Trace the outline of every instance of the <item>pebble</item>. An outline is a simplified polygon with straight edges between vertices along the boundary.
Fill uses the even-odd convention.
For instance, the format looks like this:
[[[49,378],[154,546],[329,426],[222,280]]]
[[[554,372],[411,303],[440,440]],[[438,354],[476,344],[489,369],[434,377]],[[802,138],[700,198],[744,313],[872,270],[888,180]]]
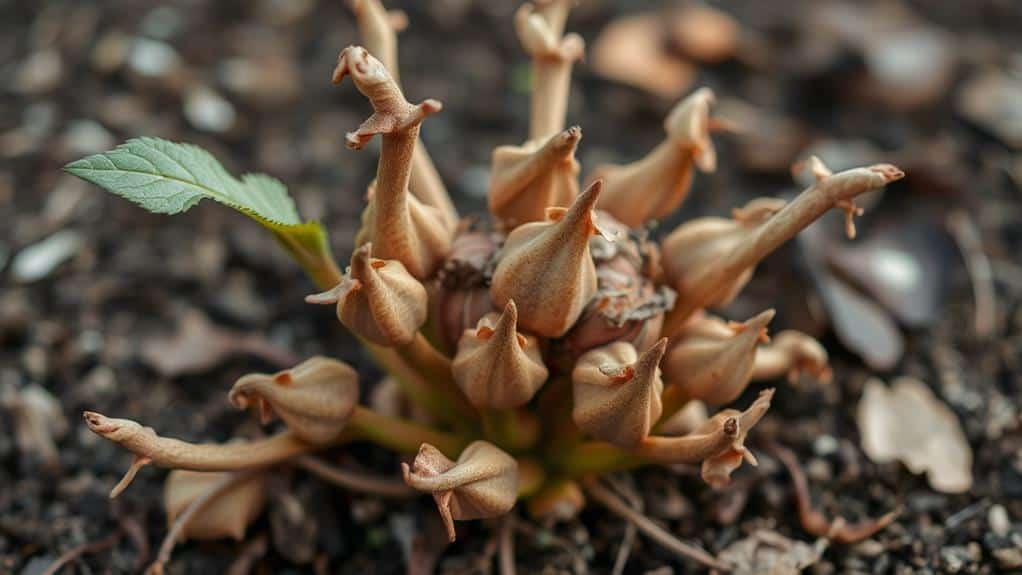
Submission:
[[[144,34],[149,37],[160,40],[167,40],[175,36],[183,29],[185,21],[179,9],[173,6],[167,5],[162,5],[152,10],[145,15],[140,23],[139,30]]]
[[[1018,150],[1022,150],[1022,79],[1008,76],[998,72],[987,72],[974,77],[960,90],[957,101],[959,112],[967,119],[995,136],[1006,144]]]
[[[963,571],[968,566],[979,561],[981,557],[981,548],[979,543],[971,542],[964,546],[945,546],[940,551],[941,561],[943,565],[948,573],[958,573]]]
[[[181,64],[180,57],[175,49],[167,43],[145,38],[136,38],[132,43],[131,51],[128,56],[128,66],[132,71],[140,76],[150,78],[158,78],[165,77],[176,71]]]
[[[1011,529],[1011,520],[1004,506],[1000,504],[994,504],[989,508],[987,517],[991,530],[996,534],[1003,537],[1008,535]]]
[[[83,244],[80,235],[72,230],[62,230],[43,240],[24,249],[15,256],[11,267],[13,276],[16,281],[27,283],[37,281],[47,277],[59,266],[76,254]]]
[[[113,135],[104,127],[96,121],[88,119],[79,119],[71,122],[63,135],[63,144],[68,154],[73,157],[89,155],[105,151],[113,147],[116,142]]]
[[[822,457],[832,455],[838,452],[839,444],[837,440],[832,436],[824,433],[816,438],[813,443],[813,449],[814,453]]]
[[[15,92],[28,95],[36,95],[49,92],[59,85],[63,72],[63,61],[58,50],[54,48],[49,48],[32,54],[22,62],[16,73],[12,86]]]
[[[216,133],[226,133],[234,126],[237,115],[233,106],[216,92],[207,87],[198,86],[188,91],[184,100],[184,114],[186,118],[195,128],[205,131]]]
[[[870,75],[872,96],[881,102],[897,109],[909,109],[922,107],[934,102],[945,93],[954,75],[954,50],[946,36],[936,29],[925,27],[914,27],[887,35],[881,35],[865,45],[865,58]]]

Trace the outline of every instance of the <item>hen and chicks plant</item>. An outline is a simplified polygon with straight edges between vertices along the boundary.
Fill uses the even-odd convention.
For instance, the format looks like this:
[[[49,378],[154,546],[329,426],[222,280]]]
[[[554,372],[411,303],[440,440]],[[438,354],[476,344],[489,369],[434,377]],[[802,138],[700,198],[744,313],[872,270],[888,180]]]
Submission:
[[[281,430],[262,439],[222,444],[194,444],[164,437],[136,422],[86,412],[88,428],[132,452],[135,462],[111,495],[116,496],[147,463],[173,470],[167,484],[168,500],[180,501],[173,486],[189,484],[195,502],[198,484],[225,487],[211,478],[244,472],[248,481],[291,463],[353,488],[403,495],[405,488],[381,478],[355,476],[309,455],[356,441],[369,441],[413,458],[400,466],[405,485],[434,497],[452,541],[456,521],[502,516],[522,500],[535,517],[569,517],[583,506],[587,495],[615,507],[597,481],[602,474],[648,465],[700,464],[702,477],[713,487],[723,487],[743,461],[756,464],[745,438],[769,409],[774,390],[766,389],[745,409],[717,409],[737,399],[751,382],[806,375],[829,378],[827,352],[811,337],[791,330],[767,337],[773,309],[741,322],[729,322],[709,312],[734,300],[765,256],[832,208],[846,211],[849,235],[854,233],[855,198],[904,176],[895,166],[883,164],[832,173],[815,157],[802,164],[816,182],[791,201],[759,198],[725,216],[687,221],[656,242],[647,223],[672,215],[687,195],[695,174],[716,169],[713,134],[732,127],[711,114],[714,93],[702,87],[679,102],[667,116],[663,142],[631,164],[597,166],[583,187],[575,155],[583,130],[565,125],[572,65],[585,53],[583,39],[563,31],[572,0],[547,0],[524,4],[514,17],[517,35],[532,61],[532,100],[528,139],[493,150],[488,218],[460,219],[418,133],[442,104],[432,99],[409,103],[398,82],[396,20],[377,0],[352,2],[365,45],[343,48],[332,76],[334,84],[352,84],[372,104],[373,114],[344,140],[353,151],[380,137],[379,160],[353,253],[343,275],[331,256],[321,227],[274,217],[259,205],[287,192],[258,187],[246,203],[205,194],[249,213],[269,228],[323,292],[307,297],[308,303],[328,305],[389,374],[372,407],[360,404],[358,374],[341,361],[317,356],[276,374],[249,374],[236,381],[227,398],[239,409],[250,409],[263,422],[282,420]],[[67,170],[152,209],[152,198],[192,192],[195,178],[151,176],[187,162],[176,143],[134,140],[112,152],[72,163]],[[202,529],[199,511],[192,509],[190,537],[241,536],[251,513],[220,529]],[[141,198],[125,190],[124,182],[149,194]],[[119,169],[121,181],[102,173]],[[202,198],[182,202],[179,212]]]

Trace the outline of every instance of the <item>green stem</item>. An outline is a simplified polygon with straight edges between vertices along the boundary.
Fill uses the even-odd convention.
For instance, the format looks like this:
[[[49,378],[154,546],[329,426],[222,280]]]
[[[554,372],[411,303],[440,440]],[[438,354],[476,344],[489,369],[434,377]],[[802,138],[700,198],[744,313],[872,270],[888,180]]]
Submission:
[[[334,259],[325,236],[311,245],[300,242],[294,235],[270,227],[274,236],[281,245],[303,269],[321,291],[335,287],[341,281],[343,274]]]
[[[609,443],[594,441],[581,443],[554,459],[550,460],[550,464],[560,469],[563,475],[570,478],[593,474],[601,474],[639,467],[648,463],[647,459],[627,452]]]
[[[431,409],[438,410],[438,415],[442,420],[447,421],[458,427],[465,428],[469,422],[478,421],[479,415],[477,411],[469,402],[454,380],[450,358],[437,351],[420,331],[409,345],[394,349],[396,354],[405,364],[414,368],[416,372],[429,385],[426,401],[432,405]]]
[[[483,432],[487,438],[496,445],[512,453],[519,453],[527,450],[534,446],[539,436],[539,423],[534,414],[522,409],[505,409],[485,408],[480,411],[482,419]]]
[[[403,419],[385,415],[363,406],[357,406],[346,426],[359,438],[367,440],[401,453],[416,453],[423,443],[430,443],[450,458],[456,459],[468,442],[459,436],[437,430]]]
[[[574,423],[572,416],[573,397],[571,379],[565,375],[554,378],[545,385],[539,400],[538,407],[539,417],[544,426],[544,437],[548,443],[546,451],[554,456],[567,450],[582,440],[583,434]]]

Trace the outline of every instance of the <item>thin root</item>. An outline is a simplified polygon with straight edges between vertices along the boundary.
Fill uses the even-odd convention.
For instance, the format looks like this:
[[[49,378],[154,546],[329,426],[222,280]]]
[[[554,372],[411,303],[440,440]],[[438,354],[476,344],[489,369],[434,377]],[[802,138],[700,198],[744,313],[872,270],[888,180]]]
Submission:
[[[840,517],[832,521],[827,519],[819,510],[813,508],[807,479],[793,451],[777,444],[771,444],[768,449],[778,458],[788,471],[792,479],[795,499],[801,525],[806,532],[818,537],[823,537],[840,544],[853,544],[869,538],[892,523],[902,510],[896,509],[877,518],[854,523],[849,523]]]
[[[584,483],[585,490],[592,498],[602,504],[614,513],[634,524],[636,528],[648,537],[680,556],[697,562],[707,567],[723,572],[729,572],[732,568],[730,564],[724,563],[699,547],[685,543],[630,506],[605,487],[601,485],[593,478]]]
[[[973,292],[975,309],[974,314],[974,329],[977,336],[982,338],[989,337],[996,330],[997,304],[991,264],[984,250],[980,234],[971,217],[962,210],[955,210],[947,216],[947,226],[965,261]]]
[[[418,496],[418,492],[400,481],[385,478],[341,468],[330,464],[318,457],[306,455],[299,457],[296,461],[297,465],[316,476],[329,482],[347,489],[364,493],[386,497],[399,498],[408,498]]]
[[[183,530],[194,516],[206,506],[219,496],[236,485],[250,478],[255,474],[261,473],[264,469],[252,469],[231,473],[209,487],[210,488],[192,501],[176,518],[162,542],[156,559],[146,571],[146,575],[163,575],[165,564],[169,562],[172,551]]]
[[[499,533],[499,542],[498,546],[500,575],[516,575],[514,540],[514,532],[515,518],[513,513],[507,513],[500,524]]]
[[[82,544],[66,552],[59,557],[42,572],[42,575],[56,575],[62,568],[82,555],[96,553],[106,550],[114,546],[121,538],[125,533],[119,529],[116,532],[103,539],[96,541]]]

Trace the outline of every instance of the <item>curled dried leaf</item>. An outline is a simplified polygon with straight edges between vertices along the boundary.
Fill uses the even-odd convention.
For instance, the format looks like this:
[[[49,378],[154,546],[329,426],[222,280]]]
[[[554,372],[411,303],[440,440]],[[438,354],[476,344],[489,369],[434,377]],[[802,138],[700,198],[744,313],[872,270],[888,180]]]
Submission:
[[[729,246],[717,246],[712,250],[699,250],[696,258],[686,257],[686,248],[698,249],[699,244],[691,245],[692,233],[683,231],[684,225],[669,236],[663,244],[665,274],[674,288],[679,292],[679,303],[665,321],[665,332],[672,335],[696,310],[726,302],[737,293],[755,265],[778,247],[832,208],[845,210],[849,235],[854,235],[853,217],[862,212],[853,201],[863,193],[880,188],[904,177],[904,173],[893,165],[881,164],[847,170],[833,174],[815,156],[798,168],[811,170],[817,181],[776,213],[755,224],[754,229],[741,231],[735,236],[736,229],[732,226],[721,235],[719,221],[714,228],[722,237],[730,239]]]
[[[719,412],[690,434],[679,437],[650,436],[643,440],[631,453],[669,464],[702,462],[702,478],[714,488],[725,487],[730,481],[730,474],[741,465],[743,460],[756,466],[757,460],[744,445],[749,430],[756,425],[769,409],[774,389],[763,390],[750,407],[742,412],[732,409],[726,409]]]
[[[774,310],[767,310],[743,323],[729,323],[711,316],[704,316],[692,319],[678,334],[674,346],[668,351],[664,364],[664,376],[668,386],[678,386],[686,397],[702,400],[711,405],[720,405],[734,400],[742,393],[750,381],[753,374],[758,346],[767,339],[767,326],[775,314]]]
[[[582,135],[581,128],[574,126],[545,140],[532,140],[520,146],[501,146],[496,148],[492,155],[491,185],[488,196],[490,213],[506,228],[511,229],[521,224],[544,219],[547,207],[564,207],[570,205],[578,194],[578,176],[580,168],[574,155]]]
[[[585,45],[581,37],[576,34],[562,35],[569,5],[565,0],[555,2],[540,2],[538,6],[527,2],[521,6],[515,16],[516,33],[524,49],[533,59],[533,86],[530,123],[530,140],[544,139],[563,129],[569,93],[571,69],[574,62],[583,56]]]
[[[351,263],[341,283],[329,291],[306,297],[308,303],[328,305],[336,304],[338,320],[355,334],[377,344],[390,347],[396,347],[410,343],[426,320],[428,312],[428,295],[423,285],[409,273],[401,262],[396,260],[385,260],[372,257],[373,244],[364,244],[353,252]]]
[[[459,342],[457,352],[452,363],[452,370],[456,382],[474,406],[502,409],[508,409],[527,404],[547,379],[548,371],[543,362],[536,337],[520,334],[517,330],[517,308],[513,300],[509,300],[502,314],[491,313],[481,318],[475,329],[465,331]]]
[[[314,444],[328,443],[340,434],[358,402],[359,395],[358,376],[354,369],[342,362],[324,357],[313,357],[290,369],[271,374],[248,374],[236,381],[229,394],[230,402],[240,409],[252,408],[265,424],[275,413],[283,420],[297,437]]]
[[[572,413],[573,420],[579,428],[599,439],[624,447],[634,447],[646,437],[662,413],[661,395],[663,386],[658,365],[666,350],[667,339],[663,338],[640,356],[630,343],[617,342],[589,351],[578,360],[572,374],[574,407]]]
[[[758,198],[734,210],[732,218],[705,217],[692,220],[681,225],[669,234],[662,243],[663,267],[666,281],[683,297],[702,286],[692,285],[702,277],[702,271],[709,267],[717,266],[740,246],[754,238],[759,227],[784,207],[785,201],[772,198]],[[717,286],[707,306],[722,306],[730,302],[741,290],[753,275],[753,267],[748,267],[724,284]]]
[[[518,307],[520,324],[527,330],[546,337],[560,337],[570,329],[596,291],[597,282],[594,262],[589,250],[589,238],[596,230],[593,209],[600,192],[600,182],[597,181],[581,194],[567,211],[556,212],[552,221],[531,223],[520,226],[509,234],[494,274],[490,292],[495,303],[502,306],[514,298]]]
[[[867,382],[857,410],[857,421],[861,436],[862,448],[871,460],[878,463],[900,460],[913,474],[925,473],[932,488],[945,493],[960,493],[968,491],[972,485],[972,450],[956,416],[945,404],[941,402],[923,382],[909,377],[903,377],[894,381],[889,389],[877,378]]]
[[[180,529],[180,539],[210,540],[228,537],[241,541],[248,526],[257,519],[265,507],[268,479],[267,474],[255,473],[232,484],[201,505]],[[200,497],[230,478],[231,473],[221,472],[202,472],[174,470],[167,477],[164,484],[163,501],[169,525],[173,525],[179,516]]]
[[[695,67],[664,49],[665,28],[659,14],[646,13],[616,19],[605,27],[596,39],[592,52],[592,65],[595,72],[603,77],[646,90],[666,99],[676,99],[691,85],[696,73]]]
[[[518,495],[518,466],[514,458],[490,443],[483,441],[475,441],[466,447],[456,461],[452,461],[431,445],[423,443],[411,465],[403,463],[402,468],[406,484],[420,491],[432,494],[446,526],[450,540],[455,541],[454,520],[467,520],[500,516],[508,512],[513,507]]]
[[[769,343],[760,345],[756,351],[755,360],[752,375],[753,380],[766,380],[786,376],[790,382],[796,382],[802,374],[807,374],[824,382],[829,381],[831,376],[826,349],[816,340],[810,336],[794,330],[785,330],[774,335]]]
[[[432,275],[450,248],[451,238],[448,215],[440,208],[424,203],[409,193],[411,168],[421,122],[429,115],[440,111],[442,105],[434,100],[427,100],[417,105],[409,103],[382,63],[362,47],[350,46],[340,53],[333,78],[335,84],[350,74],[359,91],[369,99],[375,112],[356,131],[346,135],[349,148],[360,149],[376,134],[382,135],[382,144],[375,188],[364,218],[365,227],[360,234],[359,243],[374,242],[378,257],[399,260],[415,278],[424,279]]]
[[[673,212],[683,201],[691,186],[694,169],[712,173],[716,167],[716,154],[710,136],[711,127],[710,106],[714,100],[713,92],[707,88],[701,88],[679,102],[665,120],[664,127],[667,134],[665,140],[640,160],[623,166],[609,165],[597,167],[593,177],[606,180],[598,207],[606,210],[623,223],[634,227],[653,219],[663,218]]]
[[[55,471],[60,467],[60,459],[56,442],[67,434],[69,427],[58,400],[44,388],[37,384],[31,384],[16,391],[11,387],[5,386],[0,394],[0,404],[8,413],[13,426],[14,437],[18,450],[25,458],[42,464],[45,469]]]

